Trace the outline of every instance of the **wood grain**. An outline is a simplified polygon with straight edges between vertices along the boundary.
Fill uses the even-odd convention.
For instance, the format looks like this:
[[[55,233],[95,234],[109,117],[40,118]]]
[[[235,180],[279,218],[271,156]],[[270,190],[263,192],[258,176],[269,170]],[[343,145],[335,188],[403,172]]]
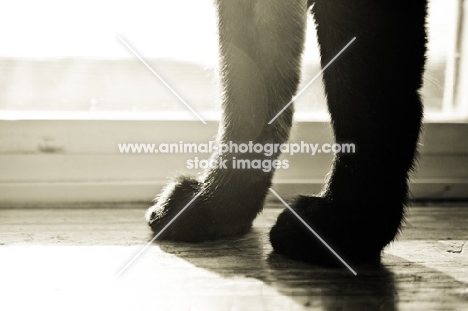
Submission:
[[[435,207],[412,207],[403,232],[399,239],[384,251],[381,267],[354,267],[359,275],[355,277],[346,269],[326,269],[294,261],[273,253],[268,240],[268,231],[280,211],[280,205],[271,204],[255,222],[252,231],[244,236],[198,244],[165,242],[153,243],[119,278],[116,273],[153,237],[143,218],[145,205],[83,206],[73,209],[67,207],[46,209],[0,209],[0,290],[7,295],[0,300],[0,310],[22,310],[29,308],[56,310],[68,309],[111,310],[465,310],[468,305],[468,228],[468,210],[467,206]]]

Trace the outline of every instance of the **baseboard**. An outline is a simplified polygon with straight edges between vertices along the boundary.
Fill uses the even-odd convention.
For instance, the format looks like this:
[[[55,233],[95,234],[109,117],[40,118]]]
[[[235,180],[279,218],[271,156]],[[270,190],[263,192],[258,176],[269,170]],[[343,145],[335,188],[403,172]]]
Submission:
[[[0,207],[5,208],[20,206],[40,207],[46,205],[53,204],[94,202],[102,204],[138,202],[150,204],[155,195],[161,191],[165,183],[164,181],[124,181],[120,182],[89,182],[35,183],[0,183]],[[468,199],[468,180],[464,179],[456,180],[448,180],[426,179],[411,183],[410,188],[413,199],[423,199],[428,200],[435,199],[439,200],[443,199],[452,200]],[[297,194],[316,194],[320,192],[323,184],[322,180],[277,180],[273,186],[277,193],[287,200]],[[266,200],[275,201],[275,197],[269,196]]]

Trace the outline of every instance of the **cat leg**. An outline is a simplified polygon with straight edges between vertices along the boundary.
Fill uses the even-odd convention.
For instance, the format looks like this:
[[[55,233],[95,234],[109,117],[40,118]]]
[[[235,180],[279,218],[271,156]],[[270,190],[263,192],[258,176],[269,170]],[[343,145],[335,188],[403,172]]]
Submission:
[[[292,98],[297,89],[300,76],[300,61],[304,43],[304,34],[306,26],[307,6],[306,0],[217,0],[222,85],[223,89],[223,115],[218,134],[218,143],[225,144],[277,144],[285,142],[288,138],[292,122],[293,110],[291,106],[283,112],[272,125],[267,124]],[[170,183],[147,212],[147,220],[154,231],[159,232],[198,193],[202,191],[200,195],[159,237],[166,239],[195,242],[244,233],[250,229],[253,220],[261,210],[275,170],[249,169],[232,168],[232,160],[275,160],[279,155],[279,151],[270,156],[254,153],[241,153],[235,150],[221,155],[215,154],[213,158],[222,157],[227,167],[217,167],[206,170],[199,179],[183,176]]]
[[[316,0],[312,10],[316,21],[322,67],[348,42],[355,36],[355,42],[322,74],[336,143],[355,143],[355,154],[340,153],[335,155],[331,172],[324,190],[317,196],[299,196],[291,206],[346,262],[358,264],[379,258],[381,250],[394,239],[400,229],[408,196],[408,176],[414,165],[417,144],[422,118],[422,105],[418,91],[421,87],[425,60],[426,42],[425,22],[426,0],[402,1],[362,0]],[[325,265],[342,265],[329,250],[286,209],[278,218],[270,233],[270,239],[275,251],[297,259]]]

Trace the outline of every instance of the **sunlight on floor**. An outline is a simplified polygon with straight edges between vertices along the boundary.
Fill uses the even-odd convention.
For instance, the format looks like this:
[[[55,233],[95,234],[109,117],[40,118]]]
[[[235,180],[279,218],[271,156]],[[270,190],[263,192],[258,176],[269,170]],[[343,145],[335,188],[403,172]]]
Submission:
[[[302,310],[464,310],[468,296],[468,253],[465,245],[467,234],[465,223],[468,211],[465,207],[413,208],[402,237],[384,251],[381,267],[353,267],[359,274],[355,277],[346,269],[328,269],[295,261],[274,253],[268,240],[268,232],[282,209],[268,208],[255,220],[253,230],[244,236],[196,244],[160,242],[149,246],[120,277],[116,275],[141,249],[151,238],[151,233],[144,222],[141,209],[0,209],[0,290],[3,294],[0,300],[0,310],[27,310],[31,309],[66,310]]]
[[[119,270],[141,247],[134,246],[6,246],[0,248],[0,273],[2,277],[0,292],[10,293],[1,299],[0,305],[9,306],[5,310],[24,310],[36,308],[54,310],[155,310],[156,305],[158,310],[206,310],[207,307],[225,310],[245,310],[249,304],[258,310],[260,297],[265,300],[265,308],[271,311],[270,307],[286,310],[302,310],[301,306],[287,297],[280,294],[273,288],[258,280],[252,278],[242,277],[226,279],[218,274],[199,268],[176,256],[162,252],[158,246],[151,246],[121,277],[116,276]]]
[[[468,284],[468,254],[465,240],[451,240],[449,241],[402,241],[394,243],[384,250],[386,254],[394,255],[407,260],[410,262],[422,264],[426,267],[439,271],[446,275],[447,275],[460,282]],[[466,292],[468,295],[468,285],[466,287]]]

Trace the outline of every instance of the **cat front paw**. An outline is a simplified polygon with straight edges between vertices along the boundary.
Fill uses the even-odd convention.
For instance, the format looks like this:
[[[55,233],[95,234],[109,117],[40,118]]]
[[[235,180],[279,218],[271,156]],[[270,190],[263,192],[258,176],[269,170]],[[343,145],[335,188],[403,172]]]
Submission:
[[[205,189],[208,186],[193,178],[182,176],[167,185],[163,192],[156,199],[154,205],[147,210],[146,217],[149,225],[156,235],[158,233],[158,239],[188,242],[200,242],[208,240],[212,240],[224,237],[243,234],[249,231],[253,219],[247,219],[244,217],[239,217],[233,218],[231,214],[224,211],[230,211],[236,212],[236,202],[223,199],[222,192]]]
[[[385,227],[378,224],[379,219],[373,219],[375,214],[363,212],[356,208],[335,206],[328,200],[324,198],[311,196],[299,196],[291,206],[296,213],[320,238],[319,238],[294,214],[289,209],[285,209],[279,216],[276,223],[270,231],[270,240],[275,252],[282,254],[295,259],[325,266],[342,266],[343,264],[337,257],[326,245],[333,249],[346,263],[357,265],[379,261],[381,249],[389,242],[386,237]]]

